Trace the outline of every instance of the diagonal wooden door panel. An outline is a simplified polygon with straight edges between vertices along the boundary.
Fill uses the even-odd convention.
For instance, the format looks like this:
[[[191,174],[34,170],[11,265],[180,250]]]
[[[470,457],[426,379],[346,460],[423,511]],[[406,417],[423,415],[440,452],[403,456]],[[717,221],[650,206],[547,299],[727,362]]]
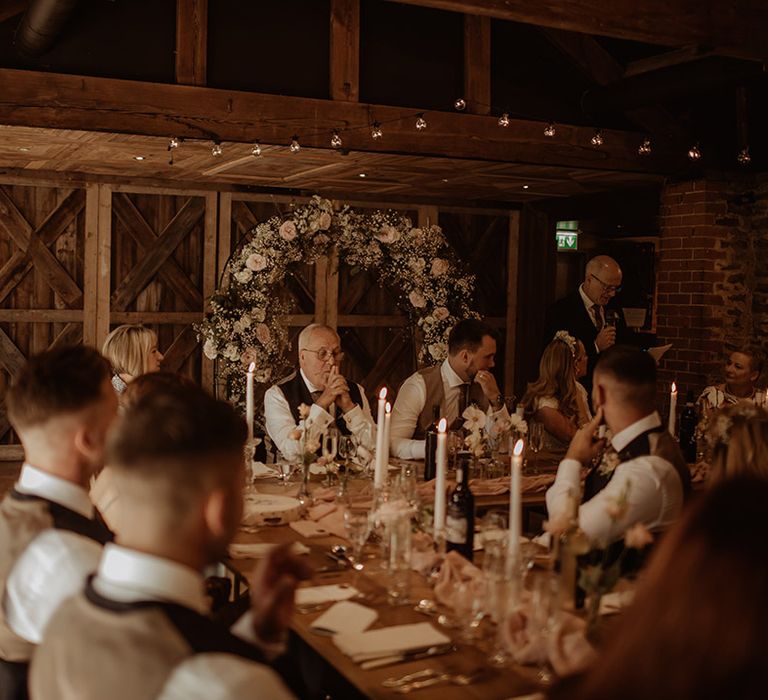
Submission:
[[[187,326],[173,341],[164,354],[163,369],[177,373],[189,356],[198,349],[199,345],[196,335],[191,326]]]
[[[146,250],[142,259],[125,278],[112,295],[111,311],[125,311],[129,305],[149,283],[176,248],[187,235],[203,214],[205,209],[205,200],[200,197],[191,197],[181,208],[158,237],[152,247]]]
[[[0,190],[0,205],[3,214],[0,218],[0,224],[17,246],[20,248],[0,270],[0,302],[4,299],[30,270],[35,266],[58,296],[71,308],[82,308],[83,292],[48,247],[62,234],[84,207],[85,197],[83,190],[74,190],[52,211],[35,231],[2,187]]]
[[[371,370],[360,383],[364,386],[367,392],[379,386],[390,374],[392,369],[401,359],[398,349],[409,344],[410,336],[410,329],[406,328],[399,331],[394,335],[374,366]]]
[[[13,341],[1,328],[0,330],[0,361],[12,377],[16,376],[26,362],[26,358]]]
[[[115,213],[144,254],[148,253],[158,240],[158,236],[126,193],[115,193],[113,197],[112,206]],[[203,307],[203,297],[183,269],[173,257],[169,256],[159,271],[160,278],[174,291],[190,310],[197,310]]]
[[[349,284],[347,285],[343,299],[338,300],[340,303],[339,314],[351,314],[359,303],[363,298],[374,283],[374,281],[371,276],[361,272],[354,276]]]

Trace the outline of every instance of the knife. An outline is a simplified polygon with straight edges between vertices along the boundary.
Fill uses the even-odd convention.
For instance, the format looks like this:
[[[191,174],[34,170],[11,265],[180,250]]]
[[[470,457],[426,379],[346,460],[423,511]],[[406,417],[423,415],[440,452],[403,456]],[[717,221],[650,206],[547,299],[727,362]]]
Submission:
[[[368,670],[405,662],[427,658],[434,656],[446,654],[456,651],[456,647],[451,643],[437,645],[425,648],[421,648],[400,654],[383,657],[362,662],[360,665],[361,669]]]

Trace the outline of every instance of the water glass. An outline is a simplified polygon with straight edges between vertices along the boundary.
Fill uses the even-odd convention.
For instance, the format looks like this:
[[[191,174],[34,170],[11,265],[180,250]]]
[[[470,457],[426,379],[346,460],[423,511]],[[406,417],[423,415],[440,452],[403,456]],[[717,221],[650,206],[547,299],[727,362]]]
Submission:
[[[322,454],[325,460],[327,478],[326,485],[330,487],[332,476],[335,470],[335,466],[334,461],[337,454],[338,447],[339,433],[338,428],[331,426],[327,428],[322,437]]]
[[[338,440],[338,453],[345,463],[345,470],[348,472],[350,468],[350,462],[357,456],[357,441],[353,435],[341,435]]]
[[[544,428],[543,424],[537,421],[531,421],[529,427],[529,445],[534,454],[533,463],[534,463],[533,470],[534,475],[538,473],[538,453],[542,450],[544,442]]]
[[[401,605],[409,603],[410,587],[411,549],[411,519],[410,514],[404,514],[387,523],[387,527],[389,543],[388,561],[388,581],[387,594],[388,602],[392,605]]]
[[[352,552],[351,557],[353,564],[353,568],[358,571],[363,570],[362,557],[362,549],[369,536],[371,531],[372,521],[369,510],[362,508],[348,507],[344,512],[344,523],[346,534],[352,545]]]
[[[284,460],[280,460],[276,465],[278,472],[278,476],[282,482],[284,488],[287,488],[289,480],[295,469],[296,465],[294,463]]]
[[[549,660],[549,643],[559,616],[558,599],[558,578],[550,571],[539,573],[533,580],[531,606],[531,615],[528,621],[531,636],[535,643],[543,649],[542,660],[538,667],[538,680],[543,684],[550,684],[554,679],[554,673]]]

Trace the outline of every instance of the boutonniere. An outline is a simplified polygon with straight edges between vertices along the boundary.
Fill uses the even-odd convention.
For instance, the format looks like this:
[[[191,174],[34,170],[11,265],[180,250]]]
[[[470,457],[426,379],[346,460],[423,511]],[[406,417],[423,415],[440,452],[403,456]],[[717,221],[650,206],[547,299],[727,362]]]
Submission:
[[[609,439],[603,453],[598,468],[598,473],[605,475],[611,474],[621,462],[620,458]]]

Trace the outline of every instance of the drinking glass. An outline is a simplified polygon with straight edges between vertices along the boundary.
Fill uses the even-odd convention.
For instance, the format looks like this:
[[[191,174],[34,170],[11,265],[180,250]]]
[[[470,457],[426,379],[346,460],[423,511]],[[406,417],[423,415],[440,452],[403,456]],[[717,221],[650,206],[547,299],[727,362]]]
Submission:
[[[559,611],[558,606],[558,579],[551,571],[541,573],[534,578],[532,586],[531,609],[531,615],[528,622],[531,636],[537,646],[541,647],[543,660],[538,663],[538,681],[546,686],[554,680],[554,673],[549,658],[549,642],[557,621]]]
[[[463,641],[472,642],[475,638],[480,624],[485,613],[486,581],[484,575],[476,578],[460,581],[455,585],[455,611],[456,617],[462,631],[461,636]]]
[[[350,462],[357,456],[357,441],[353,435],[343,435],[339,437],[338,444],[338,454],[344,461],[345,471],[349,473],[350,467]]]
[[[331,426],[326,429],[323,435],[322,442],[322,454],[325,460],[327,480],[326,485],[330,486],[335,464],[334,463],[338,448],[339,432],[337,428]]]
[[[348,507],[344,512],[344,525],[347,536],[352,544],[352,550],[351,557],[353,564],[353,568],[358,571],[363,569],[362,557],[361,555],[362,549],[370,534],[372,524],[370,514],[368,510],[363,508]]]
[[[295,469],[295,464],[291,462],[285,460],[281,460],[276,464],[278,471],[278,476],[282,482],[284,488],[287,488],[289,480]]]
[[[493,542],[499,541],[505,546],[507,546],[508,531],[507,528],[507,513],[497,510],[492,510],[487,512],[480,522],[480,528],[482,535],[482,541],[484,549],[487,549],[487,545]]]
[[[538,453],[542,450],[544,441],[544,428],[543,424],[537,421],[531,421],[529,427],[529,445],[534,454],[532,470],[534,474],[538,474]]]

